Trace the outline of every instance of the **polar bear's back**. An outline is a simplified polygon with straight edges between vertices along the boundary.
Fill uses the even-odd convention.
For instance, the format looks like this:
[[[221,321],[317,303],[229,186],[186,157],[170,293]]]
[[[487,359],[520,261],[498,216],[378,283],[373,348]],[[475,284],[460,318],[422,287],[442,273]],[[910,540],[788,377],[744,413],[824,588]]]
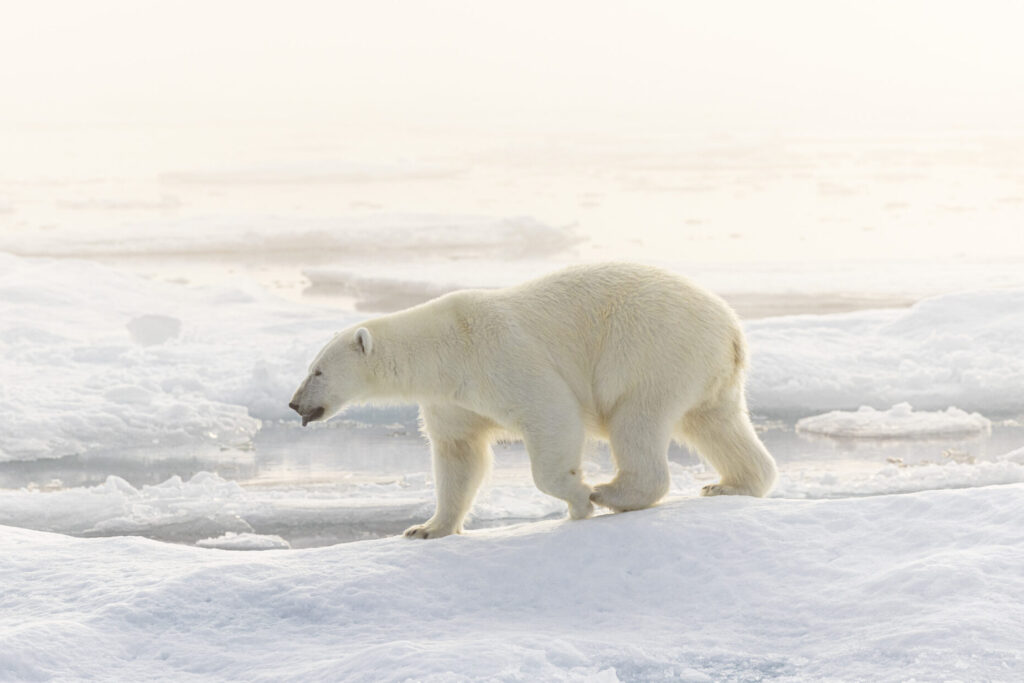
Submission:
[[[526,362],[542,363],[549,359],[581,398],[594,403],[597,410],[632,391],[684,391],[707,395],[711,384],[735,377],[743,366],[744,350],[741,330],[735,314],[720,298],[684,279],[661,269],[633,264],[603,264],[572,267],[515,287],[493,292],[493,303],[515,328],[511,332],[522,340]]]

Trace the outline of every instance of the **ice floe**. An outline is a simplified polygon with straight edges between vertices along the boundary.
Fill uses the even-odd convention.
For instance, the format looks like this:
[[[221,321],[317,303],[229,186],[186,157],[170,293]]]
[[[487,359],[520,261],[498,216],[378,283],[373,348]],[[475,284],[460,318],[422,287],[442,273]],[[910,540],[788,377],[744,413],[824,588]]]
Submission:
[[[968,413],[955,407],[949,407],[943,411],[914,411],[909,403],[903,402],[887,410],[877,410],[869,406],[863,406],[856,411],[833,411],[820,415],[803,418],[796,422],[796,431],[842,438],[871,438],[875,439],[902,438],[952,437],[989,433],[992,426],[991,421],[978,413]]]

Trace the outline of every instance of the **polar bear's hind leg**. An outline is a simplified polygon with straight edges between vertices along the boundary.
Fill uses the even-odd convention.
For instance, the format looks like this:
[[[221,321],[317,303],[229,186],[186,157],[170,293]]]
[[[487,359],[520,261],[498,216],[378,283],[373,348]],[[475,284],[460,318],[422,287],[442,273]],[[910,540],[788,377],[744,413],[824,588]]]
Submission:
[[[696,449],[700,454],[721,476],[721,482],[703,487],[701,494],[705,496],[724,495],[735,495],[764,496],[772,489],[777,476],[776,463],[757,435],[750,421],[741,390],[734,388],[715,404],[702,406],[687,413],[677,424],[677,435]]]
[[[617,512],[643,509],[655,504],[667,493],[670,483],[667,455],[670,437],[667,419],[653,417],[639,401],[636,405],[627,404],[619,407],[609,424],[610,446],[619,473],[612,481],[595,487],[591,501]]]

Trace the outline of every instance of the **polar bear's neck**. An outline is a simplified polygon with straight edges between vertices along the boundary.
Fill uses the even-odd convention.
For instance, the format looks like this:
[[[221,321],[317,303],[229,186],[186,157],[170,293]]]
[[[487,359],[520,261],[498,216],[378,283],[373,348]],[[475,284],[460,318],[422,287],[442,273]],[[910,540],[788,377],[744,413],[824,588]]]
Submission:
[[[382,400],[405,400],[417,402],[451,398],[458,390],[463,378],[458,370],[464,362],[467,340],[458,330],[457,315],[452,301],[445,297],[411,309],[380,317],[365,324],[376,339],[373,355],[373,373],[377,382],[376,393]]]

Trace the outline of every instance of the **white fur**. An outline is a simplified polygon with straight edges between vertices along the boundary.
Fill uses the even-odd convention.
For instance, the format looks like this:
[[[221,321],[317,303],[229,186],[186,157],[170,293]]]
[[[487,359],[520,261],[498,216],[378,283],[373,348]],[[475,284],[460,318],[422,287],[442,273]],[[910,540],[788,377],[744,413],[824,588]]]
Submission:
[[[293,398],[293,407],[309,419],[326,419],[351,402],[419,402],[423,427],[432,445],[438,509],[426,523],[408,529],[407,536],[430,538],[458,533],[491,461],[490,443],[509,434],[523,439],[529,453],[534,481],[540,490],[567,501],[573,519],[589,517],[595,503],[620,511],[651,507],[669,490],[667,448],[672,437],[692,445],[721,475],[721,483],[704,487],[703,495],[732,494],[763,496],[773,487],[776,464],[754,432],[746,408],[742,379],[746,353],[741,329],[733,311],[718,297],[668,272],[631,263],[573,267],[515,287],[491,291],[469,290],[455,292],[413,308],[374,319],[338,334],[319,354]],[[586,435],[608,440],[619,472],[612,481],[592,488],[581,479],[581,455]]]

